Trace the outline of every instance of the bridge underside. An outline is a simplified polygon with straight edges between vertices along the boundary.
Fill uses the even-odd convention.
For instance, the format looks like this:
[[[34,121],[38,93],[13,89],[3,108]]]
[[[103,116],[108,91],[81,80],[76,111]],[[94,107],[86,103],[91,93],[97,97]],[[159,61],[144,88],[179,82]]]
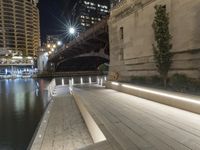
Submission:
[[[58,71],[88,71],[88,70],[92,71],[96,70],[99,65],[106,62],[108,63],[109,61],[109,48],[108,31],[107,20],[103,20],[103,21],[97,24],[85,32],[80,34],[81,35],[69,43],[65,45],[66,46],[62,49],[58,50],[58,52],[53,54],[49,58],[49,62],[54,64],[55,66],[55,70]]]
[[[75,71],[94,71],[98,70],[98,66],[104,63],[108,63],[108,60],[104,58],[91,56],[92,57],[81,57],[70,59],[67,60],[62,63],[58,66],[58,68],[57,66],[55,71],[57,72],[61,72],[66,71],[66,72]]]

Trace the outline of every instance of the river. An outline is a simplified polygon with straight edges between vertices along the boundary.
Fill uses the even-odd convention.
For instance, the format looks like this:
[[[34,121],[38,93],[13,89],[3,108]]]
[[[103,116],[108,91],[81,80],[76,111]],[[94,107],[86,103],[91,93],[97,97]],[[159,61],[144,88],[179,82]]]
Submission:
[[[46,96],[46,92],[44,90],[49,84],[50,80],[38,79],[17,79],[13,80],[9,79],[10,80],[0,80],[0,150],[25,150],[29,144],[46,107],[48,103],[48,100]]]

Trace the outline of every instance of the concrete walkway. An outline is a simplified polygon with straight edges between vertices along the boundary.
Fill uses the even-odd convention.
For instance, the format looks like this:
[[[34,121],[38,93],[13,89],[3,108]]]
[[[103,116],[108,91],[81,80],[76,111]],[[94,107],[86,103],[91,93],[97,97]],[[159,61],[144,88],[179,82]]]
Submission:
[[[200,115],[196,114],[172,107],[151,101],[137,97],[115,91],[114,90],[99,88],[92,86],[80,86],[73,91],[75,98],[81,100],[100,128],[106,137],[107,139],[107,143],[111,146],[113,150],[200,150]]]
[[[57,86],[55,91],[56,95],[53,102],[52,103],[51,109],[47,110],[49,114],[49,116],[46,123],[46,127],[38,133],[35,140],[37,141],[39,137],[40,142],[34,142],[33,146],[32,146],[31,150],[72,150],[82,148],[89,145],[93,143],[93,142],[90,136],[87,128],[75,103],[74,98],[70,95],[67,87],[65,86]],[[42,122],[43,124],[44,122],[44,118]]]

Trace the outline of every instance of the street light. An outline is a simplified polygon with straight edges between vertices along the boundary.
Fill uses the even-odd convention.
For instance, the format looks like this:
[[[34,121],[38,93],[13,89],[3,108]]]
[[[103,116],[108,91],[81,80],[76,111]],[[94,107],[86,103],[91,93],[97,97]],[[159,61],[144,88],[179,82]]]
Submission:
[[[57,45],[60,46],[62,45],[62,42],[61,41],[57,41]]]
[[[70,27],[69,30],[69,34],[73,35],[77,32],[76,31],[74,27]]]
[[[51,46],[52,45],[48,44],[47,47],[50,48]]]

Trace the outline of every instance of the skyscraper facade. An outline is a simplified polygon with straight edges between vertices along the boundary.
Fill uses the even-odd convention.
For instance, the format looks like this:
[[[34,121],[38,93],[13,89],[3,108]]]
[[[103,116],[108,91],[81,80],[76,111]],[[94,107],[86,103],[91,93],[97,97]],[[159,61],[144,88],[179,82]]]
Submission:
[[[11,51],[14,53],[22,54],[24,56],[35,56],[37,50],[40,45],[40,36],[39,15],[39,11],[37,7],[38,0],[0,0],[0,51]]]
[[[111,9],[113,7],[118,3],[122,1],[123,0],[110,0],[111,5]]]
[[[80,30],[83,31],[89,28],[94,24],[100,21],[106,16],[109,14],[110,7],[110,3],[109,0],[104,1],[100,0],[78,0],[80,1],[76,2],[73,8],[72,12],[72,16],[76,21],[79,25],[80,26]]]

